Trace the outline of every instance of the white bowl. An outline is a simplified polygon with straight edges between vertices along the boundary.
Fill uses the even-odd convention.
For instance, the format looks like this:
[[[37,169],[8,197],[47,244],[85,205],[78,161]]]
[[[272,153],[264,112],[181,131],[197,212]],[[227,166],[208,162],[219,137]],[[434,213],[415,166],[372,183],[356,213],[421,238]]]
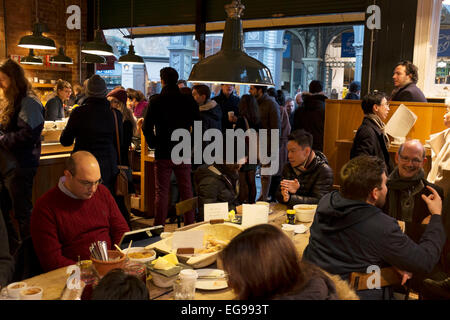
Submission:
[[[9,297],[16,299],[19,299],[20,297],[20,291],[27,288],[27,284],[24,282],[16,282],[12,283],[7,286],[7,290]]]
[[[298,204],[293,207],[293,208],[296,212],[296,217],[297,221],[304,222],[309,222],[313,221],[314,215],[316,211],[317,205],[302,204]]]
[[[128,255],[128,257],[132,262],[145,263],[146,263],[155,259],[156,257],[156,253],[154,250],[150,249],[146,249],[143,247],[133,247],[129,249],[122,249],[123,253],[127,254],[144,251],[147,252],[151,252],[153,253],[152,256],[151,256],[147,258],[133,258]]]
[[[156,285],[156,286],[165,288],[172,287],[175,280],[177,279],[178,275],[179,274],[176,274],[170,277],[167,277],[156,272],[149,270],[150,274],[151,274],[153,283]]]
[[[41,287],[35,286],[31,286],[33,287],[28,287],[20,291],[20,299],[23,300],[42,300],[43,290]]]

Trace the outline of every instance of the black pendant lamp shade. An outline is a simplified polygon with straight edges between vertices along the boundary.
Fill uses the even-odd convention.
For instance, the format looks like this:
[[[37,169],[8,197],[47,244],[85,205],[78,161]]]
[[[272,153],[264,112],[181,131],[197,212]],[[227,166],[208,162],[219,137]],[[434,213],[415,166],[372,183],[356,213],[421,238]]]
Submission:
[[[29,55],[25,57],[22,58],[20,62],[21,64],[38,65],[42,65],[43,63],[42,59],[35,56],[34,57],[34,53],[33,49],[30,49],[29,51]]]
[[[82,63],[93,63],[106,64],[106,58],[102,56],[90,54],[85,54],[82,59]]]
[[[240,2],[235,0],[230,4],[225,6],[228,16],[225,25],[221,49],[219,52],[203,59],[193,66],[188,81],[193,82],[257,85],[261,85],[274,86],[273,79],[270,70],[262,63],[246,54],[243,49],[243,31],[241,17],[244,7]]]
[[[73,64],[73,60],[70,57],[66,56],[64,51],[63,47],[60,47],[59,50],[58,55],[54,56],[50,58],[50,63],[55,64]]]
[[[127,54],[120,57],[118,61],[119,63],[124,64],[140,64],[140,65],[144,64],[144,60],[142,57],[135,54],[134,47],[132,44],[130,44],[128,53]]]
[[[102,31],[100,30],[96,30],[95,33],[95,37],[94,41],[88,42],[83,45],[81,51],[84,53],[91,54],[95,55],[108,56],[114,55],[113,50],[113,48],[103,40],[102,35]]]
[[[42,33],[48,31],[47,26],[44,24],[36,22],[33,27],[33,34],[22,37],[19,42],[18,46],[20,47],[32,49],[40,49],[45,50],[52,49],[56,49],[55,41],[42,35]]]

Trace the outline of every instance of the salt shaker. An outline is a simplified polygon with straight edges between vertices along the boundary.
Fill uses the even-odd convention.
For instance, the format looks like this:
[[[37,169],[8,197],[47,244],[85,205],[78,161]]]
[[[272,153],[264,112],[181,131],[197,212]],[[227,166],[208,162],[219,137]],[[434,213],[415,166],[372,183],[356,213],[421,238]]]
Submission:
[[[196,271],[192,269],[185,269],[180,272],[177,280],[175,281],[173,286],[174,292],[174,300],[194,300],[195,296],[195,288],[196,282],[198,275]]]

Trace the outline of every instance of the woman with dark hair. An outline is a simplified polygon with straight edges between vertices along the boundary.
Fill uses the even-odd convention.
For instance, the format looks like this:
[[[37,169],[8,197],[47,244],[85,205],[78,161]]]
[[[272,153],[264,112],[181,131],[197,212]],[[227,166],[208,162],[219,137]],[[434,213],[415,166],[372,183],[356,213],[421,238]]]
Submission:
[[[336,300],[341,298],[358,299],[350,288],[341,282],[333,280],[316,266],[300,261],[299,255],[293,242],[280,228],[270,224],[260,224],[247,229],[233,238],[223,251],[218,254],[224,270],[228,275],[228,286],[234,290],[238,300],[272,300],[276,299],[289,300]]]
[[[0,157],[3,161],[8,157],[15,164],[15,169],[6,176],[0,176],[0,204],[8,231],[10,246],[12,253],[19,243],[29,238],[30,232],[29,226],[32,208],[32,192],[33,180],[38,167],[41,149],[41,134],[44,124],[44,110],[42,105],[34,94],[21,66],[9,58],[0,65],[0,87],[2,95],[0,102]],[[19,238],[10,218],[10,209],[12,209],[19,226]]]
[[[126,274],[123,269],[113,269],[106,274],[99,282],[97,286],[93,290],[91,300],[149,300],[149,293],[146,286],[142,280],[133,275]]]
[[[249,129],[260,130],[260,122],[257,99],[251,95],[246,94],[242,96],[238,105],[239,111],[239,118],[237,118],[235,129],[242,129],[244,132]],[[239,171],[239,199],[241,203],[255,203],[256,195],[257,192],[255,178],[257,164],[247,164],[249,163],[243,165]],[[246,141],[246,155],[247,157],[249,148],[248,141]]]

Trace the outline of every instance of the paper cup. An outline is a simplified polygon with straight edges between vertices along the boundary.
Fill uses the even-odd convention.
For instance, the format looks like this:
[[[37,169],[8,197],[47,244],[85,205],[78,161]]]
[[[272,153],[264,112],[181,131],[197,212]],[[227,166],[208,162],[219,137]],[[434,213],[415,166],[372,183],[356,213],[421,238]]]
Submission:
[[[287,225],[282,227],[282,231],[292,240],[293,240],[295,232],[295,230],[294,226],[290,225]]]
[[[7,287],[8,296],[9,296],[12,298],[16,298],[16,299],[20,298],[20,291],[27,288],[27,284],[24,282],[16,282],[9,284]]]
[[[31,287],[27,287],[26,289],[22,289],[20,292],[20,299],[23,300],[42,300],[43,289],[40,287],[35,286]]]

